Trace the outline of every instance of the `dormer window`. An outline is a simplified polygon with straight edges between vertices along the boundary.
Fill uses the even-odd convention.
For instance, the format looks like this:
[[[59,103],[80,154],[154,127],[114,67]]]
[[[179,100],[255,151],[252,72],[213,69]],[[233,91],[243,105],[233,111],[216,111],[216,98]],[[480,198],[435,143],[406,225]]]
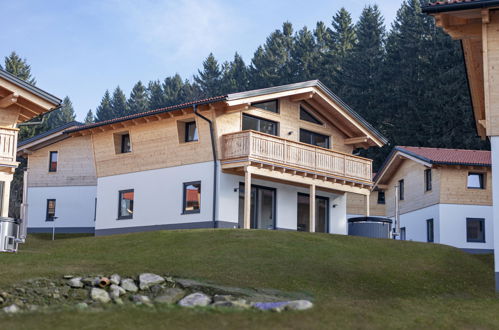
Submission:
[[[278,101],[276,100],[272,100],[270,101],[266,101],[262,102],[252,103],[251,106],[257,108],[265,110],[272,112],[277,113],[279,112],[278,107]]]
[[[323,125],[323,123],[319,120],[307,110],[302,106],[300,106],[300,120],[301,120],[309,122],[320,125]]]

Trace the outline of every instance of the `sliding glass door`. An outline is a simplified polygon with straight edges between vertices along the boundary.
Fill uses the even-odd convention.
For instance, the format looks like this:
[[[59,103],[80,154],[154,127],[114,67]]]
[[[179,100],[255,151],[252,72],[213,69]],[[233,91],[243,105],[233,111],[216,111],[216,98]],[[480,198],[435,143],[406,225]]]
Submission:
[[[275,229],[275,197],[276,193],[275,189],[256,185],[252,185],[251,194],[250,227],[253,229]],[[239,227],[243,229],[244,207],[244,184],[240,182],[239,189]]]
[[[316,207],[315,232],[328,233],[329,231],[329,198],[320,196],[316,196],[316,202],[315,200]],[[310,199],[308,194],[298,193],[297,221],[297,231],[309,231],[310,215]]]

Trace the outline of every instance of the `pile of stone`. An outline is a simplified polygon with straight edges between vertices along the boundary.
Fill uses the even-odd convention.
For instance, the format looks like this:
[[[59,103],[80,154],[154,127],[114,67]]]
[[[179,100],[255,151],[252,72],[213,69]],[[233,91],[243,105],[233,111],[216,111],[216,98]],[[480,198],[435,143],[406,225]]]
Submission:
[[[285,294],[276,290],[263,290],[235,288],[204,283],[187,279],[176,279],[151,273],[144,273],[135,278],[123,278],[118,274],[113,274],[109,276],[79,276],[65,275],[63,279],[58,280],[40,279],[29,280],[23,286],[17,286],[9,291],[0,292],[0,304],[4,313],[12,314],[22,311],[33,311],[50,308],[51,306],[70,305],[79,309],[103,307],[108,304],[122,305],[127,304],[142,305],[150,307],[163,304],[175,304],[187,308],[208,306],[218,308],[247,309],[251,308],[281,312],[287,310],[304,310],[312,308],[313,304],[307,299],[291,299]]]

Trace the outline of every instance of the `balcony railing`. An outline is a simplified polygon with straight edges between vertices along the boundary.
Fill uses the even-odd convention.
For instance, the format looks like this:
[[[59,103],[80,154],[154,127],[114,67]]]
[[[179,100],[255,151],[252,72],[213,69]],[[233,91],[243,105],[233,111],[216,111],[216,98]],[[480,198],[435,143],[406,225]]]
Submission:
[[[292,141],[282,138],[254,131],[243,131],[229,134],[223,135],[223,161],[232,160],[241,160],[260,161],[273,164],[320,174],[370,182],[372,181],[372,160],[324,148],[312,146],[304,143]]]
[[[16,154],[18,131],[17,129],[0,127],[0,167],[4,163],[8,163],[8,164],[16,162]]]

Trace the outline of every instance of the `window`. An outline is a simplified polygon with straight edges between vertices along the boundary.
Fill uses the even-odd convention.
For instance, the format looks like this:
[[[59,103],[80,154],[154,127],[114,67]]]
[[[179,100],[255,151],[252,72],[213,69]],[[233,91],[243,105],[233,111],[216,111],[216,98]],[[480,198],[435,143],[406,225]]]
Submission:
[[[245,114],[243,114],[242,127],[243,130],[253,130],[272,135],[277,135],[277,123],[273,121],[263,119]]]
[[[330,143],[329,138],[328,136],[317,133],[302,129],[300,129],[300,142],[301,142],[313,145],[324,148],[329,148]]]
[[[198,213],[200,212],[201,185],[200,180],[196,182],[189,182],[183,184],[183,214]]]
[[[134,205],[134,190],[132,189],[128,189],[130,190],[125,190],[119,191],[119,195],[118,216],[118,220],[123,219],[132,219],[133,217]]]
[[[276,113],[278,113],[278,101],[276,100],[272,100],[270,101],[260,102],[256,103],[252,103],[251,106],[261,109],[269,111]]]
[[[127,153],[131,152],[131,145],[130,140],[130,136],[128,133],[126,134],[121,135],[121,153]]]
[[[319,120],[303,107],[301,105],[300,110],[300,118],[301,120],[309,122],[320,125],[323,125],[323,123]]]
[[[485,243],[485,219],[471,218],[467,218],[466,220],[467,232],[467,242],[474,242]]]
[[[425,191],[431,191],[432,189],[432,174],[431,169],[427,169],[424,171],[425,181]]]
[[[199,141],[198,140],[198,132],[195,120],[191,122],[186,122],[185,125],[185,137],[184,141],[187,142]]]
[[[51,151],[49,154],[49,172],[55,172],[57,171],[58,157],[58,152],[56,151]]]
[[[400,240],[406,240],[406,227],[401,227],[400,230]]]
[[[473,189],[484,189],[484,173],[468,173],[467,186],[468,188]]]
[[[383,190],[379,190],[378,192],[377,201],[378,204],[385,204],[385,192]]]
[[[46,219],[46,221],[54,221],[55,219],[56,201],[55,199],[47,199]]]
[[[427,242],[434,242],[434,223],[433,219],[428,219],[427,221],[426,219],[427,231]]]
[[[404,200],[404,180],[402,179],[403,180],[399,180],[399,200]]]

